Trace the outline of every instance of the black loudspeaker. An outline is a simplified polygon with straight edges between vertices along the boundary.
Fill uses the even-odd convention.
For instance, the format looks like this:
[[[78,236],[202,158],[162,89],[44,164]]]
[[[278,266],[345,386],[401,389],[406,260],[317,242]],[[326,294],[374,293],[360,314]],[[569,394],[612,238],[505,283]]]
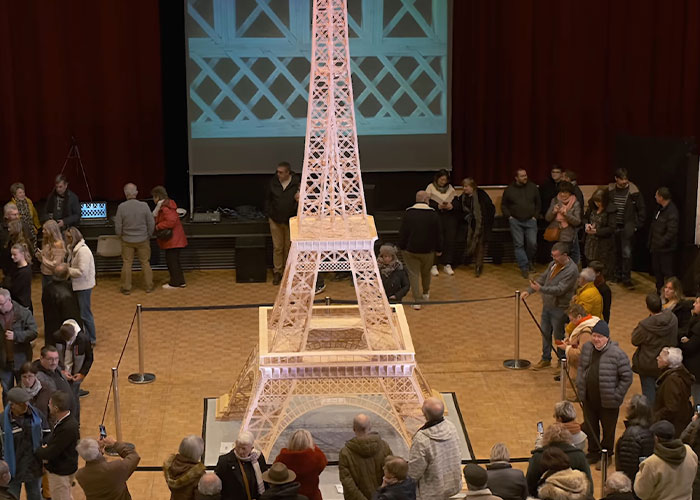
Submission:
[[[265,238],[257,236],[236,237],[235,250],[236,283],[265,282],[267,277],[266,260],[266,253]]]

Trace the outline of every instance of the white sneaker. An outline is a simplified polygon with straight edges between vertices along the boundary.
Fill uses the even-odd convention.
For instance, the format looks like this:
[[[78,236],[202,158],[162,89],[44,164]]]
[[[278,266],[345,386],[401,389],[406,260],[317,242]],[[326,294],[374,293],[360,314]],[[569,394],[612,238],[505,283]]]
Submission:
[[[430,272],[432,276],[438,276],[439,274],[439,273],[438,269],[436,265],[433,265],[431,268]]]
[[[421,309],[421,305],[419,304],[415,304],[411,306],[414,310],[419,310]]]
[[[451,266],[451,265],[448,264],[444,266],[444,270],[446,274],[450,276],[454,275],[454,271]]]
[[[423,294],[422,297],[424,301],[428,301],[429,299],[429,293],[427,294]]]

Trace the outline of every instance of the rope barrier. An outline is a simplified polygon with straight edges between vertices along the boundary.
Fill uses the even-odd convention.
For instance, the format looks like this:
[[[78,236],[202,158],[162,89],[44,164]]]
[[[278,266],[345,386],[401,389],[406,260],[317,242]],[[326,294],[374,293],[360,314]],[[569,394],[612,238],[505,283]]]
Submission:
[[[125,352],[126,347],[130,338],[137,315],[137,312],[135,312],[127,335],[123,346],[118,360],[116,366],[117,369],[119,367]],[[101,425],[105,425],[104,424],[113,386],[113,380],[111,380],[105,405],[104,411],[102,416]]]

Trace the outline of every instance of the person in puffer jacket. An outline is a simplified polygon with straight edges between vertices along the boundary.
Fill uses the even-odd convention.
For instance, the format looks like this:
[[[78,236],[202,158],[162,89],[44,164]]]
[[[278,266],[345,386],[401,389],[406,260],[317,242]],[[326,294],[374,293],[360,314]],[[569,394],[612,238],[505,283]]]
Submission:
[[[179,448],[178,453],[169,457],[165,461],[163,465],[163,470],[166,482],[171,492],[171,500],[194,500],[199,481],[205,473],[205,467],[201,461],[201,457],[204,450],[204,443],[201,437],[195,435],[191,435],[184,438],[181,442]]]
[[[652,411],[645,396],[636,393],[628,403],[625,424],[626,430],[616,443],[615,450],[615,468],[625,474],[633,482],[639,469],[639,463],[653,453],[654,443],[654,438],[649,428],[652,422]]]
[[[461,456],[457,431],[453,424],[444,418],[444,404],[439,398],[429,398],[424,401],[422,411],[427,423],[414,434],[409,455],[409,476],[417,482],[417,492],[416,499],[421,500],[443,500],[457,494],[461,489],[462,480],[461,475]]]
[[[573,469],[566,469],[553,474],[546,479],[543,485],[538,488],[538,498],[542,500],[587,500],[590,498],[589,493],[589,481],[587,477],[583,472]]]
[[[596,463],[600,461],[601,449],[614,450],[615,430],[619,413],[619,409],[632,382],[633,375],[628,357],[618,344],[609,338],[610,332],[607,323],[601,320],[592,329],[591,341],[583,346],[579,363],[577,378],[577,389],[584,406],[584,431],[588,436],[588,459],[590,463]],[[600,442],[600,430],[601,426],[603,436]]]

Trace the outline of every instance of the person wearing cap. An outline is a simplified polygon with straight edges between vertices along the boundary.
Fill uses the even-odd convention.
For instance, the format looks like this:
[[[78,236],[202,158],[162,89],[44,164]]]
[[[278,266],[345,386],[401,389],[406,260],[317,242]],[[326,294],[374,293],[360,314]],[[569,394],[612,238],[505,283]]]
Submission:
[[[88,335],[74,319],[67,319],[55,335],[56,345],[59,356],[59,363],[62,367],[63,374],[70,384],[76,401],[79,397],[88,395],[90,391],[81,391],[81,385],[88,374],[94,360],[92,344]],[[75,419],[80,423],[80,405],[76,405]]]
[[[450,498],[461,490],[461,454],[458,435],[455,426],[449,421],[444,418],[444,404],[441,399],[430,397],[423,402],[422,411],[427,422],[414,434],[409,454],[409,474],[417,483],[417,498],[421,500]]]
[[[577,375],[577,389],[581,400],[584,404],[584,430],[588,437],[588,450],[587,459],[591,464],[600,462],[602,448],[612,452],[614,448],[615,438],[615,430],[619,413],[619,409],[632,382],[633,374],[628,357],[615,341],[610,340],[610,331],[606,322],[601,320],[591,329],[591,341],[583,346],[581,353]],[[600,428],[604,437],[600,440]]]
[[[78,455],[76,448],[79,438],[79,424],[71,414],[70,408],[71,398],[69,394],[59,391],[52,393],[49,404],[49,408],[55,424],[46,444],[35,451],[35,455],[46,463],[45,467],[48,473],[49,488],[53,500],[72,500],[71,489],[75,474],[78,468]]]
[[[634,482],[634,493],[642,500],[667,500],[690,499],[692,495],[692,488],[698,466],[698,458],[690,446],[675,437],[675,429],[673,424],[665,419],[651,425],[651,430],[655,437],[654,454],[642,461]]]
[[[297,493],[301,483],[295,482],[296,474],[281,462],[276,462],[267,470],[261,475],[264,482],[271,486],[260,496],[261,500],[273,499],[284,500],[308,500],[308,497]]]
[[[416,484],[414,480],[408,476],[409,466],[407,462],[402,458],[389,455],[384,460],[382,483],[373,495],[371,496],[372,500],[416,500]]]
[[[11,478],[8,490],[19,499],[22,484],[24,484],[27,500],[41,500],[41,494],[40,490],[42,471],[42,460],[34,454],[41,447],[50,432],[46,421],[40,412],[33,408],[29,402],[30,396],[26,391],[18,387],[14,387],[8,391],[8,398],[9,402],[0,416],[0,422],[2,426],[2,455],[8,465]]]
[[[682,363],[683,357],[681,350],[675,347],[664,347],[657,357],[657,363],[662,372],[657,381],[657,397],[653,406],[654,421],[666,420],[671,422],[675,429],[675,436],[679,437],[691,420],[693,413],[690,401],[691,391],[691,386],[695,381],[694,375],[690,374]]]
[[[241,431],[236,439],[233,449],[228,453],[219,457],[215,470],[222,482],[222,489],[221,496],[222,500],[259,499],[265,490],[262,474],[268,467],[263,453],[254,447],[254,437],[252,433],[247,431]]]
[[[678,341],[678,321],[671,309],[663,309],[660,297],[656,293],[651,293],[646,296],[646,305],[649,315],[638,323],[631,335],[631,343],[637,347],[632,359],[632,370],[639,375],[642,392],[652,406],[654,404],[656,389],[656,380],[661,374],[662,370],[658,367],[656,359],[664,346],[676,346]]]
[[[0,335],[4,334],[3,342],[0,342],[0,384],[2,388],[3,405],[7,405],[7,395],[10,388],[14,386],[14,382],[19,379],[19,369],[26,362],[32,360],[32,341],[37,338],[38,329],[32,313],[12,299],[9,291],[0,287]]]
[[[477,464],[467,464],[463,470],[464,477],[468,490],[466,494],[466,498],[472,498],[476,500],[501,500],[501,497],[495,496],[487,486],[488,478],[488,472]]]

